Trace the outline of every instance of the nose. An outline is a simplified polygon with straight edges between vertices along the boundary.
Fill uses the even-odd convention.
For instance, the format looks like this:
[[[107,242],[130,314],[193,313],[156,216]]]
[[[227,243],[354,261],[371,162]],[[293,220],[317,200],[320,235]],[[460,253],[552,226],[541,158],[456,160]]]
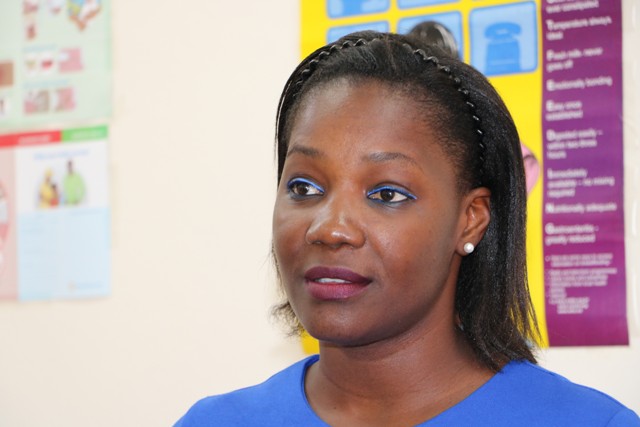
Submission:
[[[333,249],[337,249],[344,246],[348,246],[354,248],[358,248],[363,246],[366,240],[366,236],[359,218],[359,210],[356,203],[337,197],[324,199],[324,201],[313,214],[313,218],[306,233],[305,238],[307,244],[320,244],[325,245]]]

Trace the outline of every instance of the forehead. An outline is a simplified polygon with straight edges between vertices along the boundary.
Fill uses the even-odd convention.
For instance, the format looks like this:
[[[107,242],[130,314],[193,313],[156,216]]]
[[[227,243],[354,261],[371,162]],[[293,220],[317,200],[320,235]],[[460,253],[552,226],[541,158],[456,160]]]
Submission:
[[[310,90],[304,94],[295,114],[294,123],[301,113],[313,114],[324,108],[331,110],[341,107],[358,107],[350,113],[356,114],[378,114],[395,109],[402,104],[403,115],[410,116],[415,119],[420,119],[421,106],[418,100],[418,89],[404,85],[390,83],[371,78],[353,77],[347,76],[316,84]]]
[[[353,83],[343,80],[321,86],[308,93],[300,105],[291,128],[288,153],[340,164],[344,167],[357,167],[364,164],[374,165],[377,172],[381,164],[392,164],[414,166],[430,175],[435,173],[447,181],[455,181],[456,171],[442,147],[442,141],[432,123],[431,114],[424,114],[425,106],[411,97],[406,90],[399,90],[391,85],[371,80]],[[285,165],[290,161],[288,155]]]
[[[436,136],[438,132],[434,125],[433,114],[427,114],[425,105],[418,101],[409,89],[371,79],[358,81],[339,79],[314,87],[310,92],[306,93],[292,119],[289,146],[302,143],[306,145],[318,143],[319,136],[332,136],[324,139],[337,144],[347,140],[354,146],[396,145],[398,149],[410,145],[424,148],[441,150]]]

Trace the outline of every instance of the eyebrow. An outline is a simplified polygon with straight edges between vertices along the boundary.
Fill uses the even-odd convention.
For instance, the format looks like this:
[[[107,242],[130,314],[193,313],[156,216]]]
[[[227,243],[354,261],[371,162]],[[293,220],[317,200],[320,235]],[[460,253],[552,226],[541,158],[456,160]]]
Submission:
[[[292,154],[296,154],[296,153],[300,154],[314,158],[318,158],[323,156],[323,153],[316,149],[302,145],[296,144],[297,145],[290,146],[287,152],[287,157]]]
[[[364,159],[375,163],[383,163],[391,161],[396,161],[398,160],[410,164],[417,167],[421,169],[417,161],[411,157],[399,152],[376,152],[368,155],[364,157]]]
[[[399,161],[410,164],[420,169],[422,169],[417,161],[411,157],[399,152],[375,152],[370,154],[363,156],[363,160],[375,163],[383,163],[393,161]],[[324,157],[324,153],[314,148],[298,144],[290,146],[287,153],[287,157],[292,154],[301,154],[309,157],[316,158]]]

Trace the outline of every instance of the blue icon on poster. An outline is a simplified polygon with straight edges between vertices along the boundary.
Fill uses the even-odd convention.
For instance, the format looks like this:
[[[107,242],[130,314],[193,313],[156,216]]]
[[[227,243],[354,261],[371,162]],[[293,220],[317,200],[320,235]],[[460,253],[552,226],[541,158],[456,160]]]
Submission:
[[[327,33],[327,43],[331,43],[348,34],[359,31],[365,31],[369,30],[381,32],[389,32],[389,23],[386,21],[379,21],[377,22],[371,22],[363,24],[353,25],[334,27],[330,28]]]
[[[418,7],[446,3],[451,3],[461,1],[459,0],[398,0],[398,7],[401,9],[415,8]]]
[[[471,60],[472,65],[488,76],[511,74],[533,71],[537,68],[538,47],[537,38],[536,7],[534,2],[529,2],[520,4],[490,7],[473,10],[470,16]]]
[[[339,18],[349,16],[362,15],[383,12],[389,9],[390,5],[390,0],[327,0],[327,9],[329,17],[334,18]]]
[[[490,75],[516,73],[521,71],[520,58],[520,45],[517,36],[521,34],[521,29],[520,25],[510,22],[499,22],[488,27],[485,31],[485,35],[488,40],[486,56],[486,73]]]
[[[458,12],[452,12],[448,13],[434,14],[428,15],[424,15],[413,17],[400,19],[397,26],[397,32],[401,34],[406,34],[419,24],[429,21],[436,22],[444,27],[444,28],[455,40],[455,49],[460,57],[464,49],[463,43],[462,20],[461,14]]]

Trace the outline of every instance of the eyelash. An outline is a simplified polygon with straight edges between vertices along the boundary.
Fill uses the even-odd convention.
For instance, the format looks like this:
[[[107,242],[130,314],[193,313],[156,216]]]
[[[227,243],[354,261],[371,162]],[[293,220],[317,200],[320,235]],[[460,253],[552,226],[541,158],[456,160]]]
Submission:
[[[387,185],[383,186],[377,187],[367,193],[367,198],[377,203],[388,205],[393,205],[417,199],[417,197],[405,190],[399,189],[392,186]],[[309,197],[323,196],[325,192],[323,188],[312,181],[302,178],[293,178],[287,184],[288,192],[293,199],[303,199]],[[391,200],[384,200],[382,197],[382,192],[387,191],[391,193]],[[303,194],[298,193],[300,187],[302,187],[303,185],[307,192]],[[398,195],[402,196],[402,200],[394,200]],[[309,194],[309,191],[315,191],[315,194]],[[380,195],[380,197],[372,197],[375,195]]]
[[[287,184],[288,192],[292,198],[297,199],[302,199],[302,198],[319,196],[324,194],[324,189],[318,185],[311,181],[306,179],[300,178],[295,178],[290,180]],[[319,193],[315,194],[307,194],[309,193],[301,194],[297,193],[296,191],[301,185],[305,185],[307,189],[315,190]]]
[[[405,190],[399,189],[395,187],[386,185],[385,186],[377,187],[367,193],[367,198],[377,203],[380,203],[388,205],[394,205],[405,202],[418,199],[417,197]],[[387,201],[383,200],[381,194],[385,191],[393,192],[392,199]],[[404,198],[400,200],[394,200],[398,194]],[[380,195],[380,197],[371,197],[376,194]]]

